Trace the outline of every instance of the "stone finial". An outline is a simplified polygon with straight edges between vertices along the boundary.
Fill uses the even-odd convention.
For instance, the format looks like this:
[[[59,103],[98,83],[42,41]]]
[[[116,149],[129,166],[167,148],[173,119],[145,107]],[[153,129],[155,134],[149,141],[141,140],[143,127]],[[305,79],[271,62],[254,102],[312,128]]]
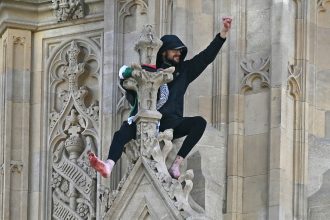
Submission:
[[[149,158],[151,155],[151,151],[154,145],[157,141],[156,137],[157,135],[157,128],[158,122],[162,115],[156,110],[157,94],[159,88],[162,84],[170,82],[173,78],[174,67],[159,71],[157,73],[144,70],[137,63],[132,65],[133,70],[132,77],[125,80],[123,86],[127,89],[133,90],[137,92],[138,100],[138,112],[134,119],[137,124],[137,140],[139,143],[141,155],[145,156]]]
[[[156,62],[156,56],[158,51],[162,44],[162,42],[156,35],[153,29],[152,25],[146,25],[142,31],[142,32],[139,39],[135,45],[135,49],[138,53],[139,54],[140,64],[155,64]]]

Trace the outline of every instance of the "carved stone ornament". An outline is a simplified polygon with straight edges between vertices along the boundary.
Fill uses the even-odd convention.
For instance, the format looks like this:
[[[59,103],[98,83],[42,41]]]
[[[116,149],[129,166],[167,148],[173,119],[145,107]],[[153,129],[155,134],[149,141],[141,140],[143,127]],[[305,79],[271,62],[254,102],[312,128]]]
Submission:
[[[290,65],[289,63],[288,68],[288,72],[289,74],[287,82],[287,89],[289,92],[296,100],[299,99],[301,92],[300,85],[300,81],[302,73],[302,69],[300,65]]]
[[[156,56],[158,51],[162,44],[162,41],[156,37],[155,31],[153,29],[152,25],[146,25],[144,28],[138,41],[135,45],[135,50],[139,53],[140,63],[143,64],[155,64],[156,62]]]
[[[241,86],[243,92],[245,92],[249,90],[253,90],[254,84],[253,84],[255,80],[260,80],[260,87],[265,87],[269,88],[270,86],[270,80],[268,76],[270,60],[269,57],[267,58],[261,58],[257,60],[249,59],[251,60],[243,60],[241,63],[241,68],[243,69],[244,73],[244,78],[242,79]]]
[[[317,0],[317,7],[319,11],[319,12],[323,12],[326,11],[325,3],[326,4],[328,2],[330,2],[330,0]]]
[[[58,21],[63,21],[72,20],[76,19],[83,18],[85,14],[84,11],[84,4],[83,0],[52,0],[52,8],[53,8]]]
[[[173,144],[171,140],[173,139],[173,129],[169,129],[159,133],[157,142],[154,146],[151,153],[152,159],[146,160],[153,174],[158,180],[161,184],[163,188],[167,193],[174,205],[181,213],[184,218],[192,217],[203,216],[203,211],[201,211],[200,207],[196,208],[191,206],[190,201],[190,193],[193,187],[193,181],[194,175],[193,170],[188,170],[182,173],[178,180],[172,178],[169,173],[166,165],[166,161],[169,153],[173,148]],[[161,148],[159,142],[163,145],[162,150]]]
[[[132,64],[133,72],[132,77],[125,80],[123,85],[126,89],[130,89],[136,91],[139,98],[138,108],[141,112],[146,111],[156,111],[156,102],[158,89],[162,84],[170,82],[173,78],[172,74],[176,68],[172,67],[159,71],[156,73],[152,72],[148,72],[142,69],[140,65]]]
[[[12,160],[10,163],[10,168],[11,172],[20,174],[23,168],[23,162],[21,161],[16,161]]]
[[[19,37],[13,36],[13,44],[16,45],[14,44],[24,45],[26,40],[25,37]]]
[[[97,150],[94,143],[98,143],[99,118],[98,97],[88,85],[98,84],[99,67],[98,62],[99,51],[92,45],[82,41],[71,41],[62,48],[59,52],[54,55],[49,69],[50,75],[50,89],[54,95],[51,98],[50,109],[54,110],[49,113],[49,143],[51,151],[50,156],[51,172],[50,182],[51,214],[53,219],[95,219],[96,203],[96,173],[89,165],[87,154],[88,149],[97,152]]]

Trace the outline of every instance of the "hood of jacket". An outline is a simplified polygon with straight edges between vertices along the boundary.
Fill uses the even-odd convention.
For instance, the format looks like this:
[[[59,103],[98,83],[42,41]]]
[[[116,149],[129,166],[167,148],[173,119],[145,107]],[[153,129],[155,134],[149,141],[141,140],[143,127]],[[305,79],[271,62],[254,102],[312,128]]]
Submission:
[[[187,54],[187,48],[179,38],[175,35],[163,35],[160,40],[163,42],[163,43],[157,54],[156,63],[157,68],[159,68],[162,66],[163,62],[163,60],[162,53],[167,50],[177,49],[181,49],[181,55],[180,59],[182,62],[185,58]]]

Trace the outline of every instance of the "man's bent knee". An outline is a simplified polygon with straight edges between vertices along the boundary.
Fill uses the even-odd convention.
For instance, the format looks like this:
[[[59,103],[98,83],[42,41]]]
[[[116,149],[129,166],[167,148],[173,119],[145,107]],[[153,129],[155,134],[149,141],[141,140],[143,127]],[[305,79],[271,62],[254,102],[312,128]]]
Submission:
[[[195,116],[197,117],[194,117],[195,122],[196,120],[196,124],[200,130],[204,131],[206,127],[207,123],[207,122],[204,118],[200,116]]]

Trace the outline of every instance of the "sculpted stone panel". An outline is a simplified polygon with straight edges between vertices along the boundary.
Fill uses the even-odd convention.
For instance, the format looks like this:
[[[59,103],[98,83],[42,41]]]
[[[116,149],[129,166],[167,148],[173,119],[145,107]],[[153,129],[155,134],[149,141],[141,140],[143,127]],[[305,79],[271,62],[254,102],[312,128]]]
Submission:
[[[254,60],[253,59],[247,60],[243,60],[241,63],[241,68],[243,69],[244,73],[244,77],[242,80],[241,84],[242,92],[244,93],[251,90],[254,90],[254,92],[258,92],[262,88],[270,88],[269,69],[270,60],[268,56],[267,58],[262,58]]]
[[[96,203],[96,173],[89,165],[87,157],[87,151],[90,150],[97,152],[98,148],[96,146],[99,142],[99,95],[98,95],[100,68],[100,53],[98,45],[88,40],[71,40],[63,45],[51,55],[48,69],[49,77],[49,92],[50,96],[49,111],[49,164],[51,176],[49,176],[49,183],[50,187],[49,192],[50,215],[56,219],[95,219]]]
[[[77,19],[85,17],[84,2],[83,0],[52,0],[52,7],[56,16],[58,21],[64,21]]]

